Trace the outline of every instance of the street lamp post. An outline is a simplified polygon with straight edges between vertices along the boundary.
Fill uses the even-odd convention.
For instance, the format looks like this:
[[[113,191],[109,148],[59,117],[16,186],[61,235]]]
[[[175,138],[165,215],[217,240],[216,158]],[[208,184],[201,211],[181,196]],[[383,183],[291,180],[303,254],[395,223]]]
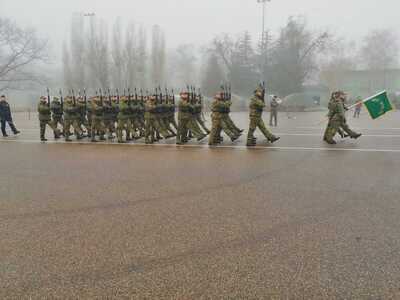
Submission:
[[[261,3],[262,5],[262,22],[261,41],[261,51],[260,62],[261,74],[262,80],[265,80],[265,75],[264,73],[265,71],[266,57],[265,57],[267,49],[267,41],[268,37],[266,37],[265,30],[265,18],[266,12],[265,14],[266,4],[267,2],[271,2],[271,0],[257,0],[257,3]]]

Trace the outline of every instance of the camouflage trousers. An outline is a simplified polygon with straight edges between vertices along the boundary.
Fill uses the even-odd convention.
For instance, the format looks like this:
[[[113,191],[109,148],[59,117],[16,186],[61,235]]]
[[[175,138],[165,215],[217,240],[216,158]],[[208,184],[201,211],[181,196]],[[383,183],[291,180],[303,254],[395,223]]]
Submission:
[[[104,119],[104,122],[105,132],[107,132],[107,135],[110,140],[113,136],[113,134],[116,130],[115,129],[115,123],[114,119]]]
[[[77,119],[65,119],[64,122],[64,132],[66,141],[68,139],[69,139],[70,134],[70,130],[71,126],[73,127],[75,135],[76,135],[78,139],[80,139],[82,134],[82,131],[80,126],[79,125],[79,120]]]
[[[178,119],[178,125],[176,141],[177,144],[182,144],[187,142],[188,140],[188,135],[190,118],[188,117],[182,117]]]
[[[347,133],[350,137],[354,137],[357,133],[350,129],[345,119],[340,119],[334,118],[330,120],[329,121],[327,127],[324,134],[324,140],[331,141],[332,141],[335,135],[342,130]]]
[[[91,130],[91,137],[92,141],[96,140],[96,133],[98,133],[100,137],[101,140],[104,140],[105,128],[105,126],[102,118],[100,118],[94,117],[93,119],[92,117]]]
[[[58,131],[56,124],[51,120],[40,120],[40,138],[45,138],[46,125],[47,125],[53,130],[55,139],[56,138],[60,138],[59,137],[61,133],[59,129]]]
[[[225,113],[223,114],[222,115],[222,123],[223,131],[232,139],[241,135],[241,131],[234,123],[231,118],[229,114]]]
[[[200,127],[198,122],[195,116],[192,116],[192,117],[189,122],[188,125],[189,130],[197,140],[199,140],[203,139],[206,135],[202,130]]]
[[[154,129],[155,129],[156,133],[161,134],[161,136],[165,139],[171,137],[171,135],[163,122],[161,116],[156,114],[157,115],[152,116]]]
[[[145,136],[145,126],[142,122],[139,116],[139,115],[135,114],[132,119],[131,117],[132,131],[132,137],[136,139],[140,138]]]
[[[172,113],[168,115],[168,119],[169,123],[173,126],[176,131],[178,130],[178,126],[175,119],[175,115],[176,114]]]
[[[203,130],[208,134],[210,134],[210,130],[207,127],[204,120],[203,119],[201,115],[202,114],[196,114],[195,119],[196,117],[196,120]]]
[[[82,125],[85,128],[89,135],[91,134],[91,125],[86,117],[87,116],[81,116],[79,119],[79,125],[82,131],[83,131]]]
[[[53,116],[53,123],[56,128],[58,128],[60,126],[62,128],[61,132],[64,133],[64,121],[62,117],[57,117]]]
[[[118,119],[117,126],[117,134],[118,142],[122,143],[123,141],[123,133],[125,130],[126,137],[126,141],[130,141],[131,139],[131,134],[132,124],[130,119],[128,118],[126,119]]]
[[[222,118],[221,114],[217,112],[213,112],[211,116],[212,124],[211,131],[209,137],[209,145],[215,145],[221,142],[222,140],[221,136],[222,126]]]
[[[147,144],[151,144],[155,142],[154,141],[155,137],[154,136],[156,132],[155,120],[153,116],[149,113],[146,112],[145,117],[145,141]]]
[[[263,120],[261,116],[251,116],[250,119],[249,129],[247,139],[248,143],[251,142],[253,142],[255,140],[254,133],[258,127],[263,134],[268,140],[271,140],[274,136],[267,128],[265,125]]]

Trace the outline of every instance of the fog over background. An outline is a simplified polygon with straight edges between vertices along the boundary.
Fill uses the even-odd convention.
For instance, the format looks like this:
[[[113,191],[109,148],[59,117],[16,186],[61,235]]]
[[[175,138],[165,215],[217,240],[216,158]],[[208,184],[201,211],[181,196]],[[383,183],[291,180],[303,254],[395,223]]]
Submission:
[[[0,80],[0,91],[17,98],[16,105],[33,105],[48,85],[54,91],[62,87],[66,90],[87,88],[92,93],[100,89],[138,87],[150,90],[159,85],[182,89],[188,84],[200,87],[206,96],[212,96],[219,88],[221,82],[231,82],[234,94],[240,99],[235,102],[240,110],[247,107],[246,100],[258,82],[266,80],[269,92],[290,99],[290,105],[299,109],[309,108],[317,102],[326,105],[331,90],[342,89],[348,91],[352,98],[368,95],[386,88],[400,102],[399,38],[400,34],[399,2],[394,0],[305,0],[301,1],[285,0],[272,0],[266,3],[265,34],[262,39],[262,5],[255,0],[117,0],[111,1],[79,0],[39,0],[35,1],[19,0],[0,0]],[[17,62],[13,62],[13,55],[25,42],[29,44],[28,51]],[[13,45],[1,42],[10,31],[17,35]],[[18,35],[19,30],[25,30],[22,36]],[[93,13],[95,18],[84,16]],[[28,29],[33,27],[35,34]]]
[[[21,24],[34,26],[41,34],[50,38],[52,46],[56,49],[61,49],[61,42],[69,36],[71,14],[78,12],[88,13],[93,12],[99,17],[105,18],[111,25],[118,16],[127,20],[131,20],[149,27],[155,24],[160,25],[164,30],[168,39],[168,47],[173,47],[183,43],[193,43],[199,45],[210,41],[219,32],[238,33],[247,30],[254,36],[260,35],[261,25],[262,6],[255,0],[130,0],[97,1],[93,0],[38,0],[34,1],[22,0],[0,0],[0,11],[3,16],[11,17]],[[372,28],[400,28],[400,20],[398,12],[400,8],[399,0],[337,0],[333,1],[323,0],[273,0],[267,4],[266,27],[271,28],[274,32],[284,25],[288,17],[294,15],[304,15],[313,28],[329,29],[338,34],[354,39],[358,39]]]

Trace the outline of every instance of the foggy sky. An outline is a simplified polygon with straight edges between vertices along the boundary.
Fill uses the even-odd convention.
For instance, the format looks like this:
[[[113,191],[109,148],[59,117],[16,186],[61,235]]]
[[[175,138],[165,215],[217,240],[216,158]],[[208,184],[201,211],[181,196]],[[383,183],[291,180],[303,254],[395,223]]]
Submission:
[[[0,0],[0,15],[13,18],[22,25],[31,25],[37,28],[41,35],[50,38],[53,48],[58,49],[64,39],[68,38],[71,16],[75,12],[94,12],[98,16],[106,19],[111,25],[118,15],[126,20],[145,25],[148,29],[152,24],[159,24],[166,31],[168,47],[170,48],[182,43],[192,43],[199,45],[209,42],[215,35],[222,32],[239,33],[248,30],[258,39],[261,29],[261,5],[255,0],[114,0],[110,1],[100,0]],[[310,26],[316,29],[329,29],[333,32],[351,38],[358,39],[371,29],[388,27],[395,29],[400,28],[400,19],[397,14],[400,7],[399,0],[273,0],[267,4],[267,14],[266,25],[274,31],[284,25],[288,17],[292,15],[305,15],[308,19]]]

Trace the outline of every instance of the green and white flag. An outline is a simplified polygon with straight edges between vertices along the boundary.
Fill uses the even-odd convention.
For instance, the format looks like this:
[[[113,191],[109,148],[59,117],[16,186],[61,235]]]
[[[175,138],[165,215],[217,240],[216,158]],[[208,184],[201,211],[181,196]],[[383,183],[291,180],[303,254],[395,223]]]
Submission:
[[[394,110],[394,106],[393,105],[390,101],[385,90],[382,92],[377,94],[364,100],[363,102],[369,113],[372,118],[372,119],[376,119],[380,117],[390,111]]]

